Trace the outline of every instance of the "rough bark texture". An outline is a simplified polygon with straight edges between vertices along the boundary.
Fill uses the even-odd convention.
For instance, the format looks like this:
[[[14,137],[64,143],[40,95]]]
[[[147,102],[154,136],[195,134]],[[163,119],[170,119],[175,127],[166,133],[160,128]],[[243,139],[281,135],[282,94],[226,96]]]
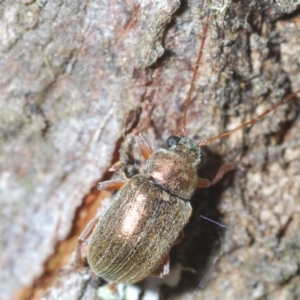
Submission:
[[[162,146],[169,135],[176,133],[180,126],[184,106],[207,12],[213,6],[222,6],[221,1],[168,1],[126,1],[22,1],[17,2],[5,1],[0,4],[1,55],[0,60],[0,172],[0,299],[96,299],[96,289],[90,284],[88,270],[60,270],[72,257],[78,235],[95,213],[107,194],[94,191],[97,181],[111,176],[107,169],[119,159],[119,149],[131,149],[130,134],[122,144],[124,134],[130,133],[145,113],[150,114],[151,124],[144,134],[154,148]],[[237,169],[216,186],[196,194],[192,201],[194,212],[183,242],[172,251],[172,261],[195,269],[196,273],[182,272],[181,280],[175,288],[165,286],[160,290],[162,298],[187,299],[187,295],[196,290],[191,299],[297,299],[300,295],[299,265],[300,261],[300,174],[300,145],[299,98],[295,98],[249,129],[232,134],[228,139],[218,140],[204,149],[206,160],[200,171],[202,177],[212,178],[222,161],[236,162]],[[216,135],[253,117],[300,87],[300,20],[299,1],[229,1],[222,11],[212,10],[206,44],[188,117],[187,135],[195,141]],[[226,231],[200,218],[200,214],[230,226]],[[134,146],[133,157],[141,158]],[[144,66],[157,61],[149,69]]]

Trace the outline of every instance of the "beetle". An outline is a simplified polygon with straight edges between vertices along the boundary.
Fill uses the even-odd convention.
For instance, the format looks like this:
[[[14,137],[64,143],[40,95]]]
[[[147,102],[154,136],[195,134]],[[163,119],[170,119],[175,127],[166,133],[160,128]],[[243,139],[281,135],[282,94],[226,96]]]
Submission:
[[[136,175],[126,182],[114,180],[100,183],[98,189],[115,189],[121,187],[112,204],[100,219],[94,220],[90,226],[97,223],[90,240],[87,259],[90,266],[96,274],[108,281],[128,283],[132,283],[142,280],[150,274],[158,276],[163,276],[169,273],[169,263],[168,252],[172,246],[180,241],[183,235],[182,229],[189,220],[192,212],[190,200],[197,187],[206,187],[215,182],[197,178],[197,167],[201,161],[201,149],[186,137],[170,136],[167,141],[168,149],[151,150],[150,146],[141,135],[137,135],[136,139],[143,155],[147,160],[146,167],[148,175]],[[217,174],[216,178],[222,177],[223,173],[228,170],[228,165],[224,165]]]
[[[224,174],[235,168],[234,164],[229,163],[222,165],[213,180],[198,178],[197,168],[201,161],[201,147],[213,140],[227,136],[233,132],[253,124],[280,105],[294,97],[300,90],[290,95],[265,112],[253,119],[229,131],[201,142],[197,145],[186,136],[186,116],[190,104],[193,87],[201,59],[208,27],[209,14],[208,14],[199,53],[194,71],[183,117],[183,125],[179,136],[170,136],[167,140],[167,149],[158,149],[153,151],[150,145],[143,137],[139,129],[136,133],[136,140],[142,155],[146,160],[147,175],[135,175],[126,182],[121,180],[112,180],[98,183],[98,189],[119,190],[110,206],[103,215],[92,220],[79,238],[76,254],[76,261],[82,264],[81,251],[81,246],[89,237],[87,260],[90,267],[97,275],[108,281],[126,283],[134,283],[140,281],[150,275],[162,277],[169,273],[169,251],[173,245],[179,243],[183,236],[183,228],[189,220],[192,212],[190,199],[197,188],[209,187],[219,181]]]

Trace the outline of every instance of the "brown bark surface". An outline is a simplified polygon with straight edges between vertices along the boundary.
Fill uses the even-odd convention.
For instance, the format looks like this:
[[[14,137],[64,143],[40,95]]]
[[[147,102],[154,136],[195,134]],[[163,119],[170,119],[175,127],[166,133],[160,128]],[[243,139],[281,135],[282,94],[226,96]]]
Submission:
[[[131,134],[138,123],[149,115],[152,122],[143,134],[154,148],[163,146],[168,136],[178,132],[207,13],[210,8],[223,5],[222,1],[147,1],[24,1],[0,3],[1,52],[0,61],[0,285],[0,299],[96,299],[97,289],[90,283],[88,269],[73,270],[71,265],[77,238],[99,207],[109,206],[109,194],[95,191],[96,182],[113,176],[108,167],[120,160],[119,150],[127,150],[127,157],[134,158],[144,166]],[[196,273],[184,271],[176,287],[163,286],[160,290],[162,298],[185,299],[194,291],[193,299],[295,299],[300,296],[299,264],[300,260],[300,174],[300,141],[299,96],[250,128],[234,133],[228,138],[213,142],[203,149],[205,160],[198,174],[211,179],[222,162],[236,162],[237,168],[216,186],[197,192],[192,201],[194,213],[185,231],[185,238],[171,252],[172,262],[195,269]],[[205,48],[187,121],[187,135],[196,142],[232,128],[262,112],[290,93],[300,88],[300,1],[229,1],[221,12],[212,8]],[[199,214],[227,225],[226,230],[200,218]],[[142,284],[141,289],[148,290],[150,282]],[[127,166],[126,173],[133,170]]]

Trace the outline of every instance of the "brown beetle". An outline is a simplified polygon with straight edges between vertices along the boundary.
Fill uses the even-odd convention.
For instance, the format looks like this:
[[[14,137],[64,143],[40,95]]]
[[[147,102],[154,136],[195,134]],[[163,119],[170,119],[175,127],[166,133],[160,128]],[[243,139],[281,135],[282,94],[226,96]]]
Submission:
[[[140,281],[150,275],[163,276],[169,273],[169,249],[181,240],[184,226],[188,222],[192,212],[192,208],[189,202],[196,188],[209,186],[220,180],[226,172],[235,168],[234,164],[224,164],[212,181],[205,179],[197,178],[197,167],[201,161],[201,152],[200,147],[212,140],[227,136],[233,132],[256,122],[268,113],[295,96],[300,90],[287,97],[277,104],[254,119],[247,122],[230,131],[201,142],[197,145],[185,136],[186,128],[186,115],[191,99],[195,78],[197,74],[208,28],[208,14],[202,40],[183,118],[183,125],[180,136],[170,136],[167,141],[168,149],[153,150],[139,132],[136,136],[136,140],[143,156],[147,159],[146,167],[148,176],[136,175],[126,182],[114,180],[99,183],[97,188],[111,190],[120,189],[114,199],[112,204],[100,219],[96,218],[91,221],[80,237],[77,249],[76,260],[81,262],[81,245],[91,235],[88,247],[87,259],[90,267],[97,275],[108,281],[127,283],[132,283]]]
[[[179,242],[183,235],[182,230],[190,218],[192,211],[190,200],[196,188],[211,185],[210,181],[202,179],[198,180],[197,167],[201,160],[201,153],[200,148],[187,138],[172,136],[168,138],[168,149],[151,150],[150,146],[141,135],[137,135],[136,139],[143,154],[148,160],[146,166],[149,176],[136,175],[127,182],[117,181],[102,182],[97,186],[101,189],[113,189],[123,185],[121,190],[117,193],[112,204],[100,220],[96,219],[97,224],[94,230],[89,244],[88,255],[88,263],[95,273],[108,281],[132,283],[142,280],[150,274],[162,276],[167,274],[169,265],[168,252],[173,245]],[[220,178],[230,165],[224,165],[217,177]]]

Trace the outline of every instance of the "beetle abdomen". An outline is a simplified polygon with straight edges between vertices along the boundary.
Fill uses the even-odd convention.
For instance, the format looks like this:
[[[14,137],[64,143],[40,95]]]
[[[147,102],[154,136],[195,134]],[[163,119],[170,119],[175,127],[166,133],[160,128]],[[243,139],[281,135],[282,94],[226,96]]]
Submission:
[[[89,242],[88,259],[89,264],[95,273],[108,281],[128,283],[133,283],[141,280],[148,276],[160,263],[169,250],[176,239],[178,234],[189,220],[192,210],[190,203],[182,200],[166,192],[142,175],[137,175],[130,179],[121,190],[117,194],[111,207],[106,211],[96,227]]]

